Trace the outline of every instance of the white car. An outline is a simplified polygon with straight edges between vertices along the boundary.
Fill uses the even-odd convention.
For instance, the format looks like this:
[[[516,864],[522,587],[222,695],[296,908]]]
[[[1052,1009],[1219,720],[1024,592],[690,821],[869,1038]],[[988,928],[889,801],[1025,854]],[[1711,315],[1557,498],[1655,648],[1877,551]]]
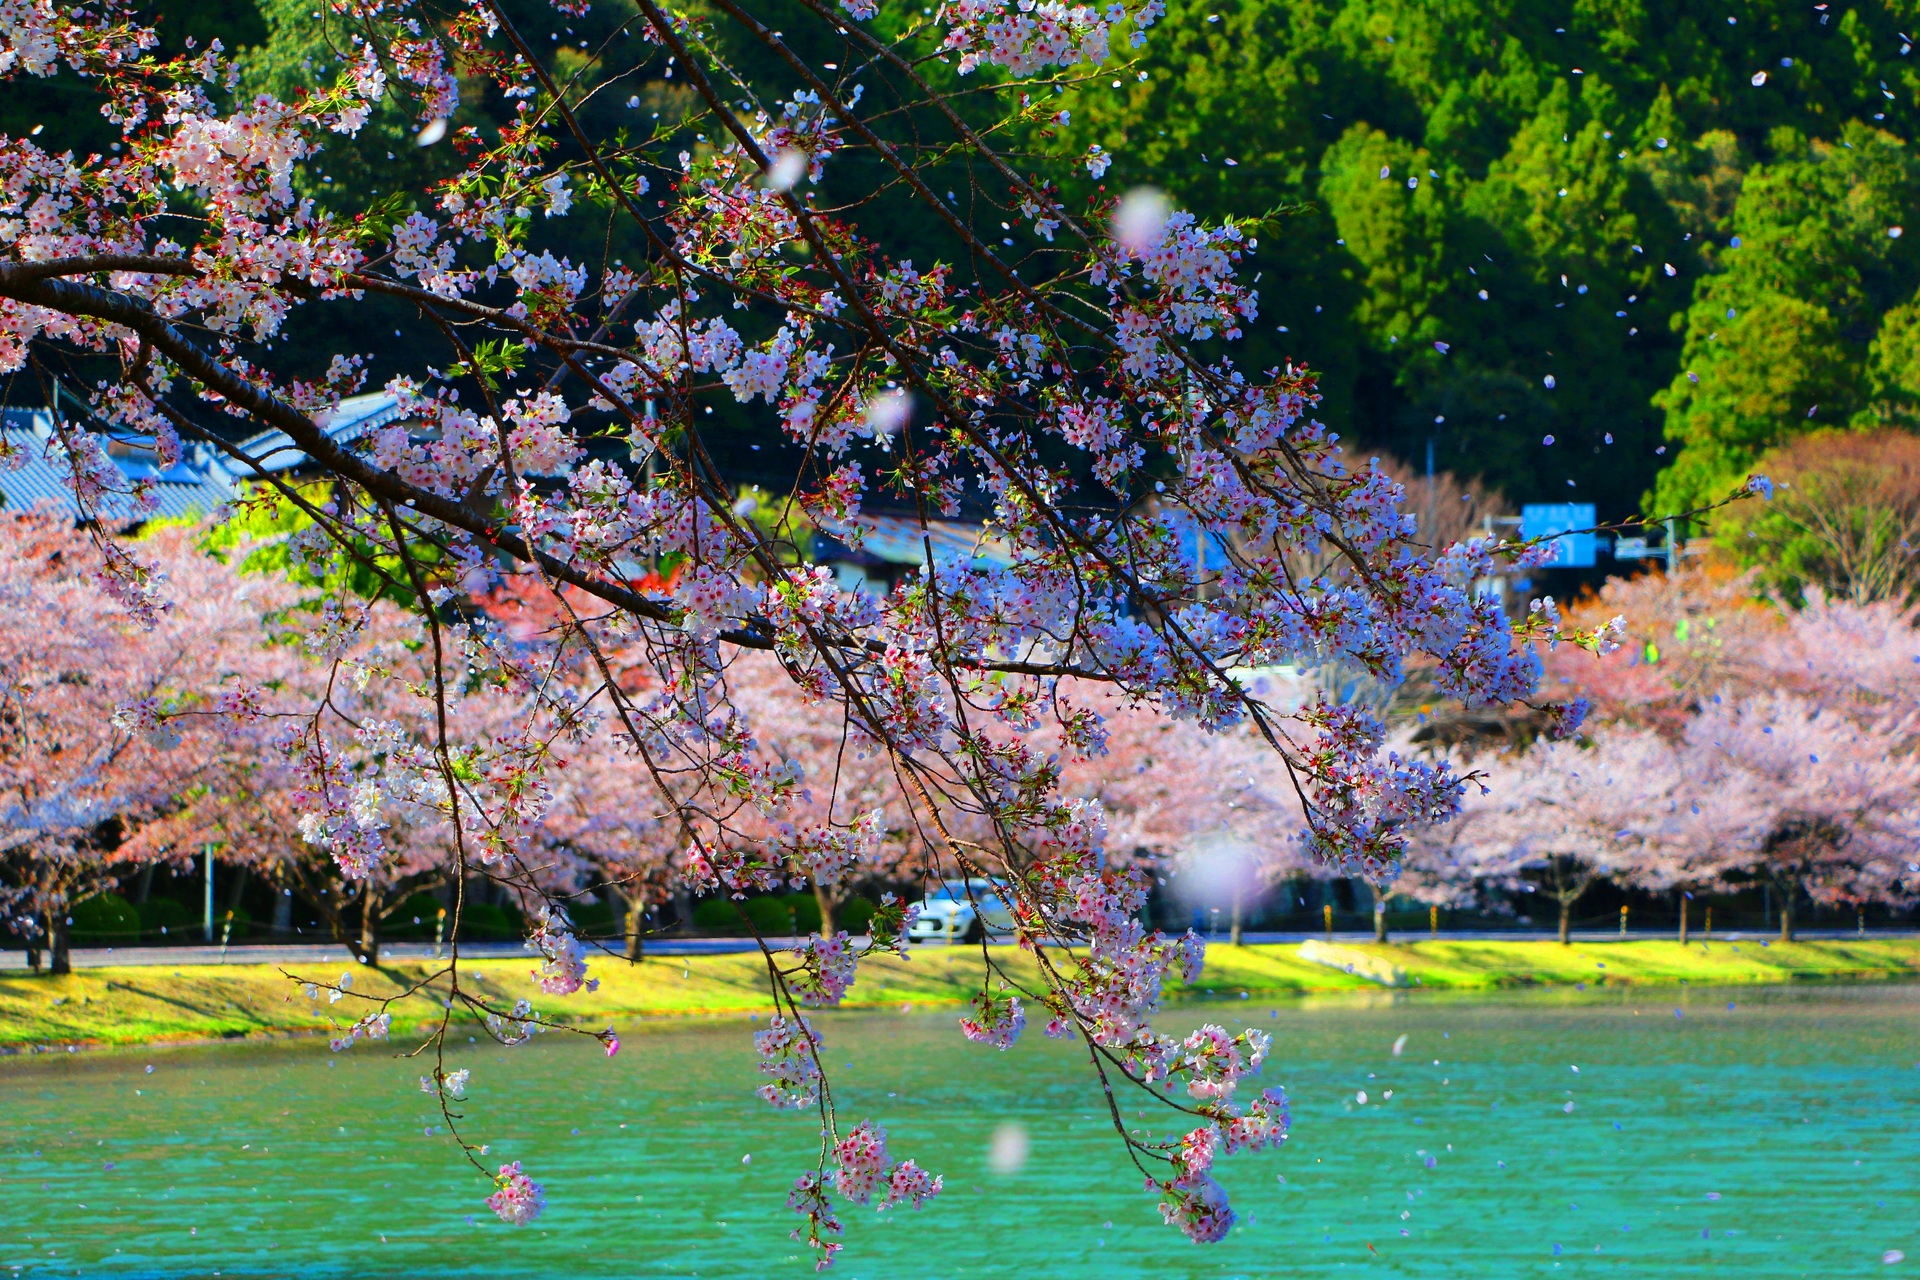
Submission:
[[[919,904],[919,912],[906,936],[913,941],[944,940],[958,942],[977,942],[986,936],[1006,936],[1014,930],[1014,918],[1005,896],[1003,883],[983,878],[947,881],[935,887]]]

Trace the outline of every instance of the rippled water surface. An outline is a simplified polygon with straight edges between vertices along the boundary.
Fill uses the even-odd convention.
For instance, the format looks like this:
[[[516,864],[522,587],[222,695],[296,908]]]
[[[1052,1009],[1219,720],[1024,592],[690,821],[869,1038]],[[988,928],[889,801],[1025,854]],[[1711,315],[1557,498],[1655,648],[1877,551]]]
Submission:
[[[895,1151],[945,1175],[947,1191],[921,1212],[846,1209],[847,1248],[833,1273],[862,1280],[932,1277],[1078,1278],[1373,1275],[1486,1278],[1537,1275],[1839,1277],[1920,1271],[1920,987],[1602,991],[1465,998],[1433,994],[1265,1006],[1248,1000],[1175,1008],[1161,1025],[1251,1021],[1276,1036],[1268,1077],[1294,1094],[1295,1136],[1280,1153],[1236,1156],[1222,1165],[1243,1224],[1224,1246],[1194,1247],[1163,1226],[1103,1121],[1082,1049],[1034,1038],[1004,1055],[960,1040],[951,1013],[823,1018],[841,1113],[885,1124]],[[786,1236],[785,1186],[811,1159],[808,1119],[757,1102],[744,1022],[634,1027],[611,1062],[590,1042],[557,1035],[518,1050],[460,1045],[473,1078],[469,1125],[500,1159],[518,1158],[548,1187],[549,1212],[534,1228],[508,1229],[482,1207],[488,1184],[461,1165],[417,1083],[422,1066],[360,1049],[332,1056],[319,1044],[46,1056],[0,1061],[0,1263],[15,1275],[397,1277],[801,1276],[811,1269]],[[992,1173],[987,1155],[996,1129],[1022,1128],[1030,1154],[1017,1173]]]

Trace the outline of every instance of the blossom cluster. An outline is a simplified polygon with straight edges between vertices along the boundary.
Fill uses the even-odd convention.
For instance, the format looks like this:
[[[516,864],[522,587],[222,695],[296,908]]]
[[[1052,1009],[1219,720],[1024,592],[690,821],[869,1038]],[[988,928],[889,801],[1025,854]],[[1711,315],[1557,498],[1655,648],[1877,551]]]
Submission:
[[[877,1194],[881,1199],[880,1208],[884,1209],[898,1203],[907,1203],[916,1208],[941,1190],[944,1180],[938,1176],[928,1176],[912,1159],[896,1162],[891,1160],[888,1153],[886,1131],[866,1120],[846,1132],[832,1148],[836,1167],[833,1178],[834,1189],[853,1203],[865,1205]]]
[[[528,1226],[545,1211],[545,1188],[523,1173],[520,1162],[514,1161],[500,1166],[495,1178],[495,1190],[487,1199],[487,1205],[502,1221],[515,1226]]]
[[[799,947],[800,961],[799,970],[788,978],[788,986],[802,1005],[814,1007],[836,1007],[855,980],[858,960],[852,937],[844,932],[825,937],[815,934]]]
[[[821,1080],[818,1052],[821,1044],[819,1035],[805,1018],[776,1015],[770,1019],[768,1029],[754,1033],[753,1040],[760,1071],[773,1079],[758,1089],[758,1095],[776,1108],[798,1108],[812,1104],[818,1099]]]
[[[543,909],[542,918],[527,942],[527,949],[541,956],[541,965],[533,974],[541,990],[551,994],[572,994],[581,990],[593,991],[598,989],[598,979],[587,978],[586,949],[573,932],[564,910],[548,907]]]
[[[1081,62],[1097,65],[1107,61],[1112,28],[1130,18],[1135,27],[1134,43],[1141,43],[1140,33],[1166,12],[1162,0],[1149,0],[1131,14],[1119,3],[1102,8],[1043,0],[1011,4],[1004,0],[955,0],[941,10],[949,26],[943,48],[962,52],[957,70],[964,75],[985,64],[1005,68],[1011,75],[1024,76],[1050,66],[1068,67]]]
[[[1219,1113],[1226,1118],[1224,1126],[1217,1121],[1193,1130],[1182,1137],[1173,1154],[1174,1175],[1157,1184],[1164,1197],[1159,1207],[1164,1220],[1198,1243],[1213,1243],[1223,1238],[1236,1222],[1225,1191],[1211,1173],[1217,1154],[1278,1144],[1287,1138],[1290,1115],[1284,1089],[1268,1088],[1244,1109],[1224,1105]]]
[[[454,1100],[464,1098],[471,1073],[468,1068],[460,1068],[450,1072],[436,1071],[435,1075],[419,1077],[421,1092]]]
[[[970,1040],[1004,1050],[1011,1048],[1021,1035],[1026,1023],[1026,1014],[1018,998],[1009,994],[984,992],[974,997],[975,1014],[962,1017],[959,1023],[962,1033]]]
[[[489,1012],[485,1015],[484,1024],[489,1034],[503,1046],[512,1047],[526,1042],[543,1029],[528,1000],[519,999],[507,1015]]]
[[[333,1052],[344,1052],[362,1039],[378,1040],[387,1038],[391,1025],[391,1015],[383,1010],[369,1013],[357,1020],[341,1035],[330,1039],[329,1046]]]

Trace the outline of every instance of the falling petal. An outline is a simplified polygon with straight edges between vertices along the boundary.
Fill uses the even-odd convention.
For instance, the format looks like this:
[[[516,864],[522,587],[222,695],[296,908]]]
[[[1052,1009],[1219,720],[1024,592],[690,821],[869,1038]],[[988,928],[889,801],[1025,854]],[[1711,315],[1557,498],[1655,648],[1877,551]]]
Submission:
[[[1114,237],[1125,247],[1137,253],[1146,250],[1160,241],[1172,209],[1165,194],[1153,188],[1141,187],[1128,191],[1117,208],[1113,222]]]
[[[791,191],[808,172],[811,161],[807,153],[796,148],[785,148],[778,153],[764,175],[763,184],[767,189],[778,192]]]
[[[867,424],[876,438],[890,437],[902,428],[911,417],[912,401],[910,394],[903,390],[894,390],[878,396],[867,404],[865,416]]]
[[[996,1175],[1009,1176],[1020,1171],[1027,1161],[1030,1145],[1028,1134],[1024,1126],[1008,1121],[998,1126],[992,1135],[988,1155],[988,1166]]]

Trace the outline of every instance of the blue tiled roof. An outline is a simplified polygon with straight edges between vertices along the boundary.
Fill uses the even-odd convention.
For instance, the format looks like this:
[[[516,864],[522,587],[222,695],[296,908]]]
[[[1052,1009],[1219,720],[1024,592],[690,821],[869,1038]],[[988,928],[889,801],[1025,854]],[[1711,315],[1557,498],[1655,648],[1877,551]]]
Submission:
[[[403,417],[399,398],[383,392],[343,399],[334,410],[319,420],[319,425],[337,444],[350,445],[358,442],[379,428]],[[245,440],[238,447],[270,473],[298,469],[309,461],[309,457],[285,432],[275,429]]]
[[[1011,562],[1008,547],[981,525],[941,520],[930,521],[923,527],[918,519],[881,515],[864,515],[858,522],[866,528],[862,549],[870,557],[887,563],[918,566],[926,562],[929,543],[934,558],[941,563],[959,562],[1006,568]],[[851,553],[828,551],[824,560],[844,559]]]
[[[8,408],[0,411],[0,434],[11,456],[25,461],[16,469],[0,468],[0,501],[7,510],[30,510],[43,503],[78,519],[80,512],[59,463],[47,457],[47,445],[53,434],[53,412],[43,408]],[[218,466],[196,467],[183,462],[162,470],[149,452],[115,442],[109,445],[108,457],[129,480],[152,480],[158,511],[137,518],[183,518],[207,515],[234,496],[232,487]],[[108,518],[136,515],[123,500],[98,513]]]

